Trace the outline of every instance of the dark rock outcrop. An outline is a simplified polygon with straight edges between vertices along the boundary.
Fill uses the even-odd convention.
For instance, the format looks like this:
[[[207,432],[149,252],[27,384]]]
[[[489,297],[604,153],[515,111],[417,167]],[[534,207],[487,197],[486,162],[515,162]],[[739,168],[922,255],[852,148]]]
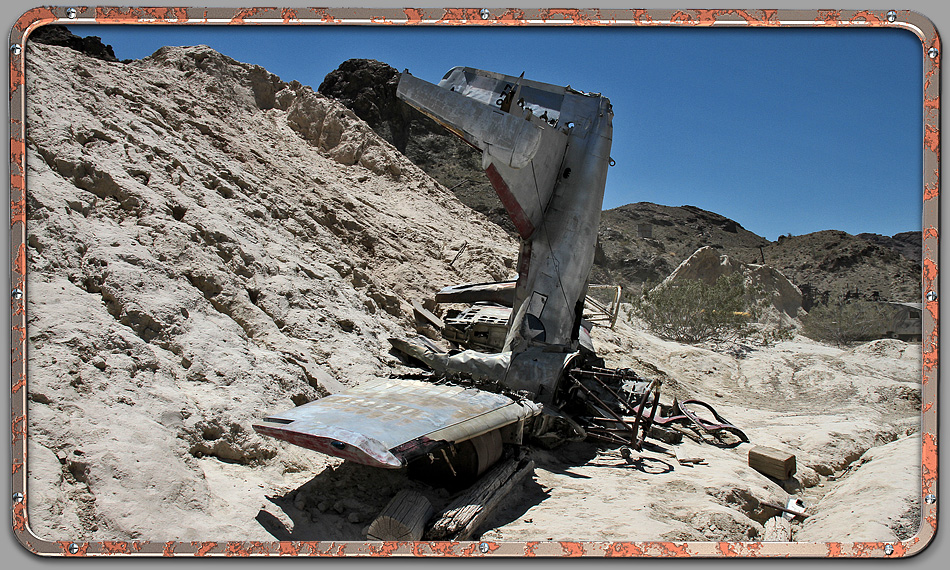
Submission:
[[[904,257],[919,264],[922,262],[922,233],[914,231],[897,233],[893,236],[887,236],[871,233],[861,233],[856,236],[874,244],[886,247],[895,251]]]
[[[103,44],[100,37],[96,36],[81,37],[72,33],[64,25],[50,24],[39,28],[29,36],[29,40],[44,44],[67,47],[89,56],[106,61],[115,62],[119,61],[115,55],[112,46]]]

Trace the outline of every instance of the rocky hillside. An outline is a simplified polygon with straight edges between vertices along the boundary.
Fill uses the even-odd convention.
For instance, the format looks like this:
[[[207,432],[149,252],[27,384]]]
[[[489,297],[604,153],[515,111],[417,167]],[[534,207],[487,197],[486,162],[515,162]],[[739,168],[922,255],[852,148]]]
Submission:
[[[760,263],[760,248],[770,244],[767,240],[750,232],[734,221],[717,214],[691,206],[673,207],[641,202],[604,211],[602,216],[597,257],[592,279],[599,282],[618,283],[638,291],[641,283],[657,284],[668,276],[681,263],[702,247],[713,247],[741,262]]]
[[[745,263],[767,263],[787,275],[805,294],[804,307],[852,296],[899,301],[919,301],[921,232],[905,232],[892,237],[873,234],[850,236],[841,232],[823,232],[772,242],[743,228],[737,221],[691,206],[669,207],[640,201],[603,212],[592,281],[621,285],[628,291],[639,291],[644,283],[659,283],[700,247],[713,247]],[[431,176],[453,191],[462,202],[482,213],[514,235],[512,224],[480,167],[479,154],[438,125],[396,99],[397,70],[379,61],[351,59],[329,74],[318,91],[342,102]]]
[[[868,233],[862,233],[855,236],[873,244],[883,246],[895,251],[909,260],[921,263],[922,245],[922,232],[911,231],[898,233],[893,236],[886,236],[878,234]]]
[[[900,252],[914,250],[911,240],[863,238],[838,231],[828,230],[800,236],[782,237],[765,248],[765,259],[767,263],[781,269],[785,275],[798,285],[804,296],[803,307],[807,310],[815,304],[826,304],[840,299],[855,298],[877,300],[921,302],[921,260],[918,240],[916,257],[908,259]],[[919,241],[920,232],[897,235],[916,235]]]
[[[510,278],[517,247],[504,232],[462,204],[339,103],[295,82],[286,83],[259,67],[239,63],[204,46],[162,49],[146,59],[123,64],[90,57],[72,49],[30,42],[27,60],[28,120],[28,321],[31,456],[31,523],[45,535],[70,540],[98,537],[125,539],[143,536],[142,524],[171,529],[184,538],[229,535],[212,481],[231,465],[258,465],[267,460],[270,481],[278,486],[287,473],[317,470],[324,460],[318,454],[287,451],[249,429],[262,413],[284,409],[394,369],[387,338],[412,330],[411,300],[427,298],[448,284]],[[453,261],[465,240],[469,246]]]

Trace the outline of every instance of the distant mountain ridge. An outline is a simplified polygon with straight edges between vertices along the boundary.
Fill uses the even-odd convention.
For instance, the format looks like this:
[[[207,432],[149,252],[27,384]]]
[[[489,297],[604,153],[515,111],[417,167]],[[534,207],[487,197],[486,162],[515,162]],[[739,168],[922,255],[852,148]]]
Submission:
[[[603,212],[591,281],[618,284],[636,293],[646,283],[658,283],[700,247],[711,246],[745,263],[765,263],[778,269],[802,289],[805,307],[851,297],[896,301],[920,301],[921,231],[911,231],[889,236],[867,233],[854,236],[838,231],[826,231],[800,236],[784,236],[774,242],[746,230],[741,224],[724,216],[692,206],[666,206],[640,201]],[[514,235],[514,228],[481,168],[480,154],[424,116],[398,101],[394,93],[399,73],[389,65],[373,60],[351,59],[329,74],[318,91],[343,103],[416,164],[450,190],[464,203]]]

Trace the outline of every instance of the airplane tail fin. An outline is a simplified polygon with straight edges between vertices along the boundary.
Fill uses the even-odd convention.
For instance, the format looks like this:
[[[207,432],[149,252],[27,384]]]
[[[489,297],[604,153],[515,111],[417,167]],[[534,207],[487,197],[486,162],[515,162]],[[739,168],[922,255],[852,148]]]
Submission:
[[[528,239],[540,224],[546,206],[551,197],[566,147],[567,136],[557,124],[565,88],[468,68],[453,68],[437,86],[405,73],[401,76],[397,90],[397,96],[436,121],[483,153],[483,168],[522,238]]]

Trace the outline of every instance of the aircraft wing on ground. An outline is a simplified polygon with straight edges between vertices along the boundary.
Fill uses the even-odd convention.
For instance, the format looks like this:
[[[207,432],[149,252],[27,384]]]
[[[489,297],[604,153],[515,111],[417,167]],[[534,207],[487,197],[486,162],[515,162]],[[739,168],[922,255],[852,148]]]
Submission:
[[[528,401],[517,402],[503,395],[472,388],[402,379],[382,379],[367,382],[359,386],[265,418],[252,426],[258,433],[286,441],[298,446],[372,466],[387,468],[401,468],[411,460],[448,443],[459,443],[523,420],[540,412],[540,407]]]

